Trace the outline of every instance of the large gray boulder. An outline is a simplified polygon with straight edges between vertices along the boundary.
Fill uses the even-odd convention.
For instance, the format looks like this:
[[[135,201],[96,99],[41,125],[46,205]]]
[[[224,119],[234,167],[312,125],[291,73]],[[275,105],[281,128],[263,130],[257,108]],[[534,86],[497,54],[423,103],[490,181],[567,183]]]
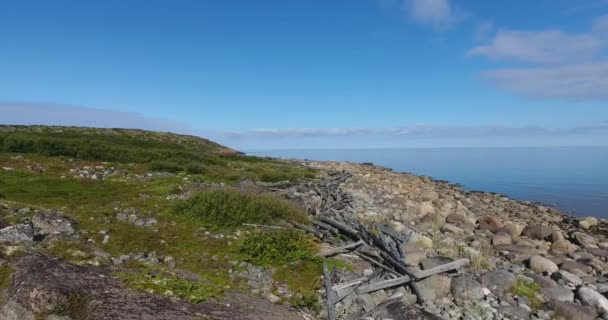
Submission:
[[[458,299],[467,300],[477,301],[483,299],[485,295],[482,285],[477,280],[473,275],[467,273],[453,279],[451,285],[451,292],[453,297]]]
[[[566,320],[595,320],[597,316],[597,312],[592,308],[583,306],[570,302],[564,302],[554,301],[550,303],[553,305],[554,316],[558,318],[562,318]]]
[[[0,230],[0,242],[26,242],[33,241],[34,235],[34,230],[30,224],[17,224],[15,225],[6,227]]]
[[[74,221],[69,218],[57,213],[40,213],[32,216],[32,224],[35,230],[36,234],[44,235],[61,234],[72,234],[75,232],[74,227]]]
[[[556,263],[546,258],[539,255],[534,255],[536,256],[532,256],[529,260],[529,264],[530,268],[531,269],[536,272],[542,273],[543,272],[553,273],[558,271],[559,269]]]
[[[504,270],[494,270],[486,273],[481,277],[481,283],[485,285],[491,291],[495,293],[502,293],[509,290],[513,288],[517,280],[515,275],[508,271]]]
[[[596,309],[599,314],[604,314],[608,313],[608,299],[601,294],[590,288],[586,287],[580,287],[576,293],[577,298],[583,305],[591,307]]]

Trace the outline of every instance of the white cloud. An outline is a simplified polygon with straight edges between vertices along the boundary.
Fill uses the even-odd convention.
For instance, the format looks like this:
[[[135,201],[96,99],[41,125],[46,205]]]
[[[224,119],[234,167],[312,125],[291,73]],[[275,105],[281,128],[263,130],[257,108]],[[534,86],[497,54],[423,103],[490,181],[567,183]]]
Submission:
[[[478,23],[477,26],[476,25],[473,36],[475,41],[478,42],[486,41],[493,31],[495,26],[493,21],[485,21]]]
[[[607,36],[608,34],[608,14],[595,18],[592,24],[592,31],[600,35]]]
[[[601,40],[596,36],[589,34],[571,34],[555,30],[535,31],[523,31],[499,30],[489,44],[478,46],[470,50],[468,56],[485,56],[492,59],[514,60],[519,61],[543,64],[557,64],[575,61],[587,61],[593,58],[599,51],[602,46]]]
[[[253,138],[280,139],[334,137],[397,137],[405,139],[431,139],[435,138],[448,139],[500,137],[532,137],[555,136],[598,135],[608,135],[608,121],[597,124],[568,127],[553,127],[531,126],[515,127],[500,125],[477,125],[473,126],[459,125],[450,126],[432,125],[418,125],[389,128],[311,128],[307,129],[295,128],[257,129],[222,133],[223,137],[248,139]]]
[[[410,19],[415,22],[420,24],[429,25],[437,29],[444,29],[466,18],[467,14],[461,9],[459,7],[453,6],[450,0],[405,0],[404,7]]]
[[[557,66],[530,68],[521,68],[492,70],[482,73],[483,77],[487,79],[499,87],[514,93],[530,97],[541,98],[563,98],[586,99],[608,99],[608,60],[602,61],[579,64],[572,64]]]

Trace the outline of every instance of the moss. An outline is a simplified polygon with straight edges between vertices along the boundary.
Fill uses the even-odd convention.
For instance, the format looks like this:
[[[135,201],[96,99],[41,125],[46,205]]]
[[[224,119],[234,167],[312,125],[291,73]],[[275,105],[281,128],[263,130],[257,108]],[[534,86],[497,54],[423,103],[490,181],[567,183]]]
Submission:
[[[77,241],[57,240],[52,243],[49,247],[43,250],[61,259],[71,263],[78,264],[86,263],[88,261],[93,257],[89,247],[82,243]]]
[[[6,265],[2,265],[1,267],[0,265],[0,290],[4,290],[10,286],[10,278],[13,271],[11,267]]]
[[[131,273],[123,273],[116,274],[130,289],[171,297],[178,297],[189,301],[195,303],[201,302],[209,299],[222,297],[223,293],[222,287],[212,283],[189,281],[167,273],[153,273],[149,272]]]
[[[531,281],[527,281],[522,279],[518,279],[515,285],[511,291],[514,295],[525,297],[530,300],[530,306],[533,310],[537,310],[542,308],[544,304],[541,298],[539,297],[541,292],[541,287],[536,283]]]
[[[175,214],[189,217],[194,221],[211,228],[217,229],[238,227],[245,223],[263,224],[275,222],[279,220],[293,220],[301,222],[306,220],[306,214],[287,201],[269,195],[257,194],[229,189],[218,189],[204,191],[189,199],[179,202],[174,209]]]

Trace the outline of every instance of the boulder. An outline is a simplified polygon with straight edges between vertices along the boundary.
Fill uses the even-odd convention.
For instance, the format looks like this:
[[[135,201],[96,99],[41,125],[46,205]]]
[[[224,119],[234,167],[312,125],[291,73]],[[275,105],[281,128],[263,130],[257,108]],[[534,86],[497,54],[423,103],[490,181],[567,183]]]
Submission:
[[[577,248],[576,246],[567,240],[557,240],[559,241],[555,241],[552,243],[550,248],[553,252],[561,254],[567,254],[575,252]]]
[[[560,301],[565,302],[573,302],[574,300],[574,293],[570,290],[565,288],[559,287],[555,287],[553,288],[541,288],[541,291],[545,296],[548,300]]]
[[[447,223],[442,226],[441,231],[442,232],[445,234],[447,234],[455,236],[461,236],[464,234],[464,230],[461,228],[451,224]]]
[[[539,255],[535,255],[530,258],[528,262],[530,267],[533,271],[541,273],[544,272],[552,273],[558,271],[559,269],[556,263],[546,258]]]
[[[584,248],[590,246],[596,246],[598,242],[595,238],[587,234],[580,232],[575,232],[570,235],[571,240],[572,238],[574,242],[575,243]]]
[[[26,242],[33,241],[34,237],[34,230],[30,224],[17,224],[15,225],[6,227],[0,230],[0,242]]]
[[[595,320],[597,316],[596,310],[592,308],[579,305],[571,302],[566,302],[554,301],[550,303],[554,306],[553,307],[554,315],[556,319],[562,318],[566,320]]]
[[[74,234],[74,221],[60,214],[56,213],[40,213],[32,216],[32,224],[34,228],[36,234],[44,235],[61,234]]]
[[[477,301],[483,299],[485,296],[483,288],[481,284],[477,281],[476,277],[470,274],[466,273],[453,279],[451,285],[450,291],[453,297],[459,299],[464,300],[468,300]]]
[[[576,275],[580,277],[587,276],[588,276],[591,271],[592,271],[592,267],[582,263],[574,261],[570,261],[569,260],[562,262],[559,266],[559,270],[563,270]]]
[[[517,280],[515,275],[508,271],[504,270],[494,270],[487,272],[481,276],[481,283],[483,284],[494,293],[498,294],[507,291],[511,290],[515,284]]]
[[[555,280],[559,282],[569,283],[575,286],[579,286],[583,283],[582,279],[578,276],[564,270],[559,270],[559,271],[552,274],[551,277]]]
[[[519,237],[523,231],[524,227],[520,225],[512,222],[506,222],[503,227],[502,231],[508,234],[512,237]]]
[[[504,232],[500,232],[494,236],[492,240],[492,244],[495,246],[507,245],[511,245],[512,243],[512,236]]]
[[[448,223],[454,225],[463,229],[464,230],[469,230],[469,231],[474,229],[474,225],[469,219],[469,218],[462,214],[456,213],[455,213],[448,215],[446,218],[446,223]]]
[[[444,275],[435,275],[417,282],[417,288],[421,296],[421,299],[426,302],[431,302],[437,299],[440,299],[447,296],[450,292],[451,282],[451,277]]]
[[[553,231],[551,227],[543,225],[534,225],[526,227],[522,233],[522,235],[527,237],[531,239],[539,240],[543,240],[547,239],[552,235]]]
[[[586,287],[580,287],[576,293],[576,297],[583,305],[591,307],[596,309],[599,314],[604,314],[608,313],[608,299],[601,294],[590,288]]]
[[[483,217],[478,220],[479,224],[479,229],[482,230],[488,230],[492,232],[497,232],[504,227],[504,225],[501,219],[495,216],[486,216],[484,217]]]
[[[525,274],[525,276],[531,279],[542,288],[556,288],[561,286],[551,278],[541,275],[534,273],[530,272]]]
[[[585,251],[597,257],[606,258],[608,258],[608,250],[597,248],[586,248]]]
[[[592,217],[586,217],[578,220],[578,226],[583,229],[586,230],[590,229],[591,227],[596,226],[598,225],[598,221],[596,218]]]

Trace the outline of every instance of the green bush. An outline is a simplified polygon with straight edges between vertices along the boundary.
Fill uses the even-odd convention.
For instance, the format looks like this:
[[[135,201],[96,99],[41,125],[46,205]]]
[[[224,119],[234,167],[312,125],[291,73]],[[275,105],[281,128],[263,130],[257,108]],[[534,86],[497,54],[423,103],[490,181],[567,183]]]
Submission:
[[[317,249],[317,244],[313,238],[297,230],[279,230],[271,232],[256,233],[242,241],[238,244],[238,252],[246,257],[247,261],[257,265],[266,266],[276,266],[288,263],[296,262],[302,260],[315,261],[320,259],[315,256]]]
[[[190,174],[201,174],[206,172],[206,170],[204,166],[196,164],[191,164],[187,166],[186,171]]]
[[[186,200],[180,201],[175,207],[174,212],[179,215],[184,215],[208,227],[217,229],[238,227],[245,223],[263,224],[270,223],[280,220],[292,220],[302,222],[306,220],[306,216],[304,212],[298,209],[290,203],[284,200],[268,195],[245,192],[229,189],[216,189],[204,191]]]
[[[165,161],[152,161],[154,162],[150,162],[147,166],[148,170],[152,171],[165,172],[177,173],[183,171],[183,169],[179,164],[171,162]]]

